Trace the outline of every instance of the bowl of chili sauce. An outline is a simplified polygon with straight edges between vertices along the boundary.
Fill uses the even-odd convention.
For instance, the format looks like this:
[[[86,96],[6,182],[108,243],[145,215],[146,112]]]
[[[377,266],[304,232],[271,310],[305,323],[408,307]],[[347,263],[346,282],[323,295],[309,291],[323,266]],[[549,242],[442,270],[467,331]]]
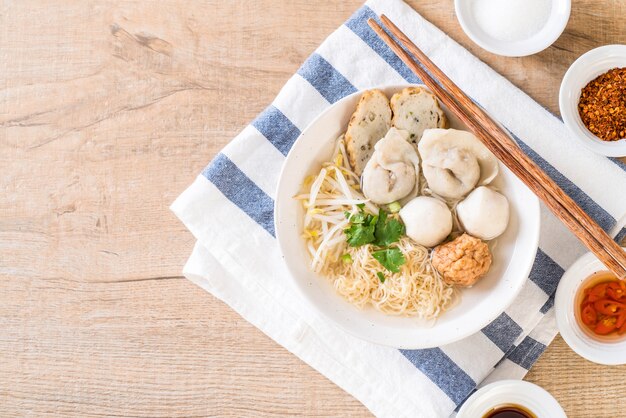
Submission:
[[[626,281],[617,279],[610,271],[600,271],[593,274],[583,282],[577,293],[575,306],[576,310],[576,317],[583,330],[588,333],[590,337],[603,341],[619,340],[626,337]]]
[[[555,300],[556,322],[563,339],[576,353],[587,359],[596,363],[610,365],[626,364],[626,282],[617,278],[592,254],[588,253],[577,260],[564,274],[557,289]]]
[[[626,45],[606,45],[587,52],[577,59],[570,67],[564,76],[559,90],[559,107],[563,121],[574,140],[596,153],[607,156],[618,157],[626,156]]]

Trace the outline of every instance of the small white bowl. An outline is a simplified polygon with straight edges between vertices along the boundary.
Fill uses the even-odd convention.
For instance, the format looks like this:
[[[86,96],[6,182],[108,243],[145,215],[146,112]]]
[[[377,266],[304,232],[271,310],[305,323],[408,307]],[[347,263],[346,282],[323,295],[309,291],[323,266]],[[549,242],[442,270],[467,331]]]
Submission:
[[[559,331],[567,344],[578,354],[588,360],[599,364],[610,365],[617,365],[626,364],[626,337],[616,341],[601,342],[590,337],[581,327],[575,317],[575,300],[577,292],[583,282],[590,276],[599,271],[608,270],[592,253],[587,253],[577,260],[564,274],[557,289],[555,299],[556,320]]]
[[[458,20],[463,30],[471,40],[484,49],[492,53],[503,56],[518,57],[531,55],[539,52],[547,48],[557,40],[564,30],[569,19],[571,7],[571,0],[552,0],[552,8],[547,21],[543,28],[529,38],[518,41],[505,41],[494,38],[485,32],[476,21],[474,14],[472,10],[472,6],[475,0],[455,0],[455,12]]]
[[[511,404],[519,405],[527,409],[539,418],[547,417],[554,418],[567,418],[565,412],[553,396],[548,392],[542,388],[532,383],[520,380],[502,380],[490,384],[483,387],[477,391],[463,404],[458,413],[457,418],[475,418],[482,417],[496,407]]]
[[[626,156],[626,139],[615,141],[603,141],[590,132],[583,123],[578,112],[578,107],[581,91],[591,80],[613,68],[621,68],[626,67],[626,45],[606,45],[587,52],[577,59],[569,68],[562,81],[559,94],[559,104],[561,115],[565,124],[577,140],[592,151],[602,155],[616,157]]]

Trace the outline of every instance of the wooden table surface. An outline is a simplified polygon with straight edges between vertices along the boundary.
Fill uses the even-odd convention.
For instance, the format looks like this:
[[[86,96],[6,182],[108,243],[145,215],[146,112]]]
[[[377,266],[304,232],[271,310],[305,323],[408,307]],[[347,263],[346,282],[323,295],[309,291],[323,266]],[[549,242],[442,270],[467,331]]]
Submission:
[[[181,277],[181,269],[195,242],[192,236],[167,208],[220,148],[270,102],[288,78],[319,43],[361,5],[361,1],[162,1],[4,1],[0,10],[0,416],[66,416],[368,416],[368,411],[357,401],[246,322],[224,304]],[[415,0],[412,7],[555,113],[559,83],[569,64],[585,51],[604,44],[626,42],[625,0],[574,0],[569,26],[554,46],[536,56],[512,59],[494,56],[476,47],[461,31],[450,0]],[[558,336],[526,378],[551,391],[571,417],[613,417],[626,415],[625,367],[600,367],[577,357]]]

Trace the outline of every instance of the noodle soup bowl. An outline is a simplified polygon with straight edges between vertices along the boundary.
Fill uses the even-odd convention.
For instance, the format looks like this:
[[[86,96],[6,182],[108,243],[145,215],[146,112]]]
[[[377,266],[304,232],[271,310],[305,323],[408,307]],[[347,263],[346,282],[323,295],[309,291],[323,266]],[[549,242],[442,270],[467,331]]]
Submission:
[[[345,130],[363,91],[347,96],[330,106],[302,132],[287,156],[278,184],[274,211],[276,235],[282,254],[294,285],[308,305],[332,323],[358,338],[382,345],[408,349],[429,348],[455,342],[479,331],[500,315],[513,301],[525,283],[534,260],[538,243],[540,220],[538,198],[511,172],[500,163],[500,172],[492,184],[507,197],[510,207],[510,220],[506,231],[491,244],[493,263],[487,274],[472,287],[459,289],[459,301],[434,321],[423,320],[413,317],[404,317],[387,315],[370,306],[360,309],[345,300],[334,290],[332,282],[325,276],[312,270],[311,259],[302,236],[305,211],[300,201],[293,198],[302,191],[305,178],[318,173],[323,163],[331,159],[337,139]],[[442,105],[452,129],[467,129],[446,107]],[[384,91],[388,96],[410,85],[374,87]]]

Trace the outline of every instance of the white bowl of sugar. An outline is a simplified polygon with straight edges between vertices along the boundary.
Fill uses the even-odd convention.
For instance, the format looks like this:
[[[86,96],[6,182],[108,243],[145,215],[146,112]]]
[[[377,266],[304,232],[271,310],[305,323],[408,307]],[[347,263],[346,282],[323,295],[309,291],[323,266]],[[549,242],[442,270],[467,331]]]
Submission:
[[[571,7],[571,0],[455,0],[455,11],[460,24],[466,34],[477,44],[484,49],[498,55],[516,57],[531,55],[541,51],[556,41],[565,28],[569,19]]]

